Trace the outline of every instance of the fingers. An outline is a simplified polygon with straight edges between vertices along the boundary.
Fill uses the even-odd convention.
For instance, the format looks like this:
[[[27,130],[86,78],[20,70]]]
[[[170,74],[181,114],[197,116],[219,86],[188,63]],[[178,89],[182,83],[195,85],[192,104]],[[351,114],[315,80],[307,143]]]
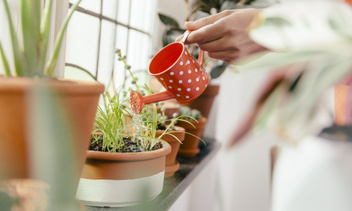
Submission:
[[[200,29],[200,28],[210,24],[212,24],[222,18],[228,15],[233,12],[228,11],[224,11],[219,13],[218,13],[214,15],[205,17],[195,21],[185,22],[185,27],[190,31],[194,31]]]
[[[196,43],[200,44],[208,42],[219,39],[225,34],[228,29],[228,27],[226,23],[223,19],[228,16],[234,13],[236,11],[224,11],[215,15],[206,17],[198,20],[194,22],[187,22],[185,23],[185,27],[190,31],[192,31],[188,37],[185,43],[186,44],[191,44]]]

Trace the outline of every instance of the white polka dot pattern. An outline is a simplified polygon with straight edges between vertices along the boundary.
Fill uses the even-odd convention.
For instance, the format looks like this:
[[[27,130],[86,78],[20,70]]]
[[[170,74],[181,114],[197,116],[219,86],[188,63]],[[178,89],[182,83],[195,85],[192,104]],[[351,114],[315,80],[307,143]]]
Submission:
[[[187,51],[185,48],[184,53],[179,59],[174,66],[171,66],[166,70],[158,75],[154,75],[165,88],[169,91],[173,93],[175,97],[178,102],[187,102],[194,99],[200,95],[204,90],[209,80],[209,75],[205,71]]]

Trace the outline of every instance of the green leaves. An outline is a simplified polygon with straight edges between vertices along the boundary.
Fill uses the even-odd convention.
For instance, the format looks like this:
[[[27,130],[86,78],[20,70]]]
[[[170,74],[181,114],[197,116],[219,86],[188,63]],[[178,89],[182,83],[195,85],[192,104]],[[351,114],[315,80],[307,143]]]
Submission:
[[[173,28],[180,28],[177,22],[177,21],[170,17],[162,14],[160,13],[158,13],[159,19],[167,26]]]
[[[7,18],[10,32],[12,48],[13,48],[13,54],[15,66],[15,70],[17,75],[22,76],[24,75],[23,69],[24,69],[25,58],[24,57],[21,53],[21,49],[20,49],[16,31],[12,20],[11,14],[7,0],[2,0],[3,2]]]
[[[78,0],[76,4],[73,5],[69,14],[65,19],[63,24],[60,29],[54,44],[54,51],[51,58],[50,58],[48,63],[46,67],[46,73],[48,76],[52,76],[54,69],[56,65],[59,54],[61,47],[62,40],[69,21],[72,16],[73,13],[77,8],[79,4],[82,0]]]
[[[15,72],[17,76],[26,77],[30,77],[37,76],[41,77],[46,76],[52,76],[55,68],[61,47],[63,36],[68,24],[69,20],[81,1],[79,0],[72,8],[69,14],[64,21],[56,38],[54,46],[54,50],[47,65],[45,65],[48,51],[50,32],[50,23],[52,19],[52,14],[53,0],[49,0],[45,1],[45,6],[43,11],[43,15],[41,18],[41,0],[20,0],[21,5],[20,9],[21,21],[21,27],[23,42],[23,47],[20,45],[11,15],[11,13],[7,0],[2,0],[9,25],[9,29],[11,37],[11,43],[13,51],[13,58],[15,66]],[[11,75],[11,71],[10,69],[2,47],[0,42],[0,51],[6,75]]]
[[[5,76],[10,76],[11,74],[7,59],[4,53],[1,43],[0,44],[0,55],[2,60],[5,73]]]

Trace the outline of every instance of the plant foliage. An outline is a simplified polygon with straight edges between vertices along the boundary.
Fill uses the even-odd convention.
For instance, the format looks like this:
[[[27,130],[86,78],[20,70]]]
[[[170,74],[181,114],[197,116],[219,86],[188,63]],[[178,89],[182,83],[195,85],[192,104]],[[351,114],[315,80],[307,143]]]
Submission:
[[[43,13],[41,13],[41,0],[20,0],[21,6],[20,10],[21,22],[22,39],[18,39],[8,2],[7,0],[2,0],[8,22],[12,48],[13,52],[14,69],[14,73],[16,76],[27,77],[32,77],[36,76],[41,77],[48,76],[52,76],[57,62],[61,47],[63,36],[68,24],[69,20],[81,1],[82,0],[77,1],[77,3],[72,6],[71,10],[65,19],[56,37],[54,45],[54,49],[48,60],[47,60],[52,14],[53,4],[53,0],[49,0],[45,1]],[[8,57],[5,53],[1,43],[0,44],[0,52],[6,77],[7,76],[11,76],[12,72],[9,66]],[[23,40],[22,44],[19,40]]]

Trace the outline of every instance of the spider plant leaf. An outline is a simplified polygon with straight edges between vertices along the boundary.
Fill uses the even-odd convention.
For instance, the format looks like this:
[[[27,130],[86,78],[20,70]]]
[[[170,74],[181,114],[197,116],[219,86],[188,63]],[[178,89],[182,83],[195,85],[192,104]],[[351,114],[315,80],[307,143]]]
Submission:
[[[24,76],[24,65],[25,59],[23,55],[22,56],[21,51],[17,37],[17,33],[16,33],[11,14],[7,0],[3,0],[3,3],[4,5],[7,18],[10,32],[12,48],[13,50],[13,55],[15,67],[15,71],[18,77],[19,76]]]
[[[21,16],[22,28],[23,42],[24,48],[23,53],[26,58],[28,65],[26,71],[28,75],[26,76],[43,75],[43,72],[39,69],[37,67],[38,56],[36,43],[40,43],[39,36],[39,26],[37,26],[37,19],[38,17],[36,13],[36,9],[37,5],[36,4],[41,1],[35,1],[34,5],[32,0],[21,0]]]
[[[49,40],[50,33],[51,21],[52,8],[53,0],[47,0],[45,4],[45,6],[43,10],[43,16],[40,23],[40,38],[41,42],[40,51],[41,56],[40,57],[40,68],[44,71],[47,53]]]
[[[8,62],[2,47],[1,42],[0,45],[0,53],[4,69],[5,75],[6,76],[11,76],[11,72],[9,67]]]
[[[51,90],[43,86],[38,86],[30,90],[29,107],[28,117],[30,129],[29,137],[31,142],[30,146],[32,166],[33,171],[31,176],[35,179],[43,180],[49,184],[48,196],[50,200],[50,208],[47,210],[79,210],[79,206],[75,199],[76,187],[75,180],[78,176],[77,170],[73,161],[74,157],[73,146],[74,141],[72,128],[68,127],[67,121],[68,119],[68,114],[62,106],[62,102],[58,99],[56,94]]]
[[[65,19],[63,24],[60,29],[55,41],[53,54],[52,55],[47,64],[46,69],[46,73],[48,76],[52,76],[55,68],[60,51],[61,47],[61,45],[65,31],[68,25],[68,23],[72,16],[74,11],[76,10],[79,4],[82,0],[79,0],[78,2],[71,7],[71,10],[67,17]]]

